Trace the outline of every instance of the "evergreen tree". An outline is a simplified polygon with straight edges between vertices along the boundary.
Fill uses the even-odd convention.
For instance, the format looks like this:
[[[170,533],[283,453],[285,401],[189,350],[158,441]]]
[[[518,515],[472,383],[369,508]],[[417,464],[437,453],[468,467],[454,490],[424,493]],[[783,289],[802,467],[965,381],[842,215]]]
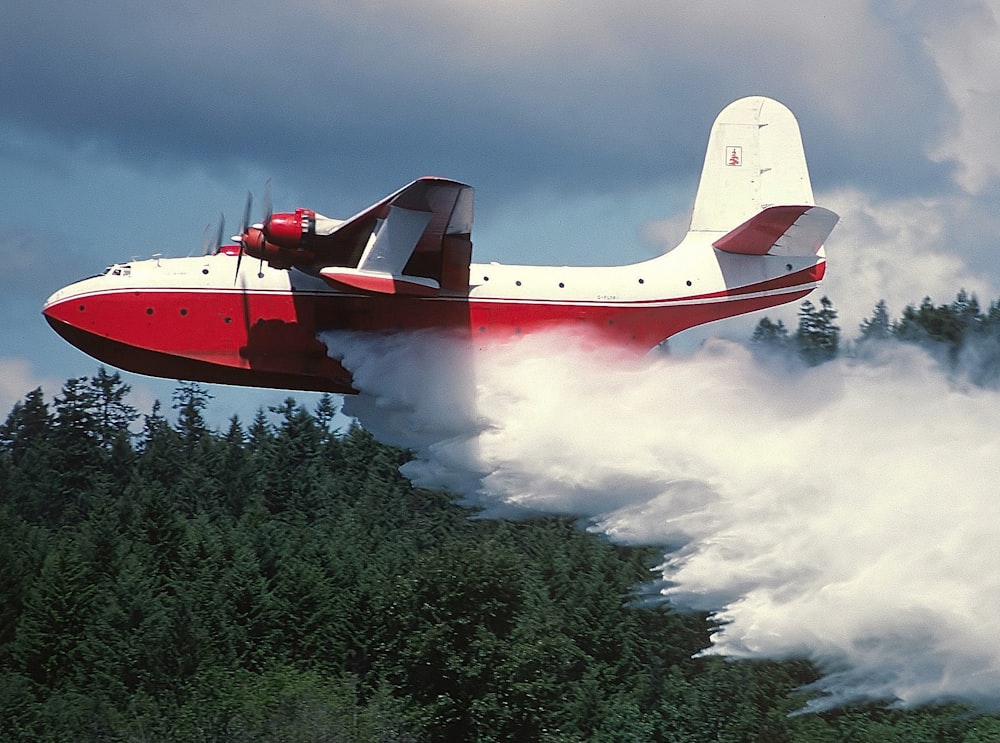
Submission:
[[[77,523],[83,520],[95,495],[108,492],[113,486],[109,466],[109,453],[102,445],[97,395],[85,376],[68,380],[54,401],[54,424],[51,442],[58,455],[52,461],[55,478],[54,489],[43,502],[43,518],[48,525],[56,526],[66,523]]]
[[[317,426],[324,432],[327,438],[333,437],[332,425],[339,411],[339,408],[330,394],[324,393],[321,397],[314,410],[313,414]]]
[[[860,340],[865,341],[871,340],[878,341],[883,341],[889,339],[892,335],[892,325],[885,300],[881,298],[875,306],[872,316],[862,321],[859,329],[861,334]]]
[[[46,555],[39,574],[25,595],[23,611],[18,621],[13,648],[13,657],[37,685],[49,688],[76,688],[76,683],[85,678],[88,671],[81,648],[87,637],[97,597],[95,585],[91,582],[88,568],[71,539],[64,538]]]
[[[212,397],[202,385],[194,382],[182,382],[173,394],[173,407],[178,413],[177,431],[183,443],[187,453],[193,452],[199,445],[203,444],[209,433],[203,413]]]
[[[0,603],[0,669],[7,665],[17,623],[22,611],[26,593],[37,575],[45,555],[45,536],[42,530],[25,522],[16,515],[13,508],[0,505],[0,597],[4,599]]]
[[[816,308],[809,299],[803,302],[799,312],[799,322],[795,337],[797,349],[801,358],[809,365],[816,365],[835,358],[838,352],[840,329],[835,323],[837,313],[829,299],[825,296],[820,299],[820,308]]]
[[[784,350],[788,347],[789,339],[788,331],[782,320],[773,321],[766,316],[759,321],[751,337],[751,343],[760,347],[770,350]]]
[[[26,395],[24,400],[16,403],[0,428],[0,450],[9,453],[15,464],[19,463],[28,451],[43,444],[51,438],[54,419],[45,400],[41,387],[37,387]]]
[[[24,400],[15,404],[0,430],[0,475],[0,504],[8,505],[24,519],[37,523],[43,522],[52,509],[50,501],[57,492],[58,487],[59,453],[54,440],[54,417],[50,412],[40,387],[27,394]]]
[[[920,343],[934,351],[938,351],[942,359],[956,367],[968,340],[980,342],[987,336],[991,323],[989,315],[983,316],[980,311],[978,300],[963,289],[958,292],[951,304],[935,306],[929,297],[925,297],[919,306],[906,305],[900,319],[893,327],[894,334],[899,340]],[[978,363],[976,368],[971,370],[974,378],[987,379],[991,374]],[[996,355],[987,348],[984,361],[991,359]]]
[[[111,454],[113,459],[131,459],[131,436],[130,427],[138,418],[138,411],[126,401],[131,389],[129,385],[125,384],[117,371],[109,374],[102,365],[96,375],[89,380],[89,386],[94,398],[96,416],[95,425],[95,433],[101,446]]]

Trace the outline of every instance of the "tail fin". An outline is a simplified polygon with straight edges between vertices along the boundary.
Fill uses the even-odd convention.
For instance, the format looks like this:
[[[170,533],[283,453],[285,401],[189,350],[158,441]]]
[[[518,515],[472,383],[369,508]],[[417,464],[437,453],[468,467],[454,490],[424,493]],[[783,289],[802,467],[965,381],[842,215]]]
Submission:
[[[711,130],[706,157],[692,215],[690,232],[727,233],[756,215],[760,210],[776,205],[813,206],[814,200],[798,124],[793,114],[781,103],[765,97],[747,97],[731,103],[718,116]]]

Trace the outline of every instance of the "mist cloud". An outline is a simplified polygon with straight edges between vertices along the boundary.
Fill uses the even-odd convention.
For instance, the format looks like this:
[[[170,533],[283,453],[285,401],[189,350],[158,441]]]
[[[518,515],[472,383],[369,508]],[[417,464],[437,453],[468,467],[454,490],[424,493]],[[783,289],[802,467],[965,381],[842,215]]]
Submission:
[[[594,530],[623,543],[663,546],[664,597],[676,605],[711,611],[721,624],[707,652],[740,658],[810,658],[824,673],[814,708],[863,699],[911,705],[954,699],[991,708],[1000,703],[1000,619],[991,608],[1000,604],[1000,585],[992,554],[1000,538],[1000,507],[993,480],[998,469],[999,393],[956,383],[916,347],[892,345],[863,362],[841,359],[812,369],[757,359],[744,346],[714,340],[692,357],[624,359],[575,340],[533,335],[516,344],[473,352],[430,336],[380,340],[339,335],[326,340],[340,349],[363,394],[346,409],[398,444],[411,439],[417,458],[403,471],[420,485],[456,488],[491,514],[534,512],[583,515]],[[441,372],[473,363],[475,385]],[[450,402],[470,393],[475,404],[457,409]]]

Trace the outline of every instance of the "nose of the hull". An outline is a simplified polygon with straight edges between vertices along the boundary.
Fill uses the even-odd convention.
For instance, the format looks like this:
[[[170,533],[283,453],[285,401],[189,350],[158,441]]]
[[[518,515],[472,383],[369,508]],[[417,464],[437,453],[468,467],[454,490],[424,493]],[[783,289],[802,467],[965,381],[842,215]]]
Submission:
[[[55,308],[60,300],[59,294],[60,295],[61,290],[53,294],[44,302],[42,309],[42,313],[45,317],[50,323],[55,316]]]
[[[94,276],[62,287],[48,297],[42,307],[42,313],[51,324],[56,321],[75,326],[80,325],[81,321],[79,316],[88,298],[98,295],[107,287],[102,276]]]
[[[66,287],[52,294],[45,302],[42,309],[42,313],[51,326],[59,332],[58,325],[65,324],[71,324],[69,309],[73,302],[67,301],[71,296]]]
[[[80,348],[80,338],[76,337],[79,330],[78,322],[74,322],[73,309],[78,306],[77,302],[72,301],[73,293],[67,290],[71,287],[66,287],[54,293],[47,299],[42,308],[42,314],[51,328],[65,340]]]
[[[68,336],[72,326],[58,319],[52,311],[46,306],[42,313],[50,327],[65,340],[72,342]]]

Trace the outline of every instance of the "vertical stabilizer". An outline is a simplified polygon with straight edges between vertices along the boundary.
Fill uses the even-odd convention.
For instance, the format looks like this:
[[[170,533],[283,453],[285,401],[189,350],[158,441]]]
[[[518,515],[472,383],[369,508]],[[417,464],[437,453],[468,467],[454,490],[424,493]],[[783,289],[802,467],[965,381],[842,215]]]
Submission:
[[[726,233],[768,207],[778,205],[813,206],[814,200],[798,124],[793,114],[781,103],[765,97],[747,97],[731,103],[718,116],[711,130],[706,157],[692,215],[690,231]]]

